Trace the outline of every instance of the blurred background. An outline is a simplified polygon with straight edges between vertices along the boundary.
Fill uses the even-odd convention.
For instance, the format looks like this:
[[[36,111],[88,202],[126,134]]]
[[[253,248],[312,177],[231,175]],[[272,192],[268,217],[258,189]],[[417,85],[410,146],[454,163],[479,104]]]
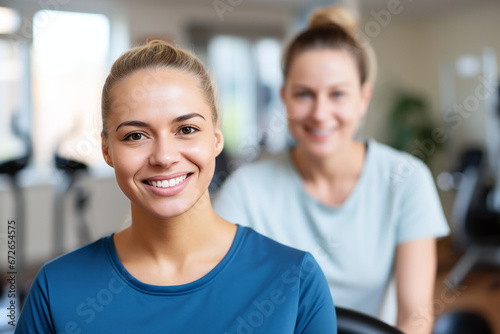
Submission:
[[[359,37],[374,47],[378,62],[378,74],[369,111],[358,134],[360,138],[372,138],[413,154],[428,164],[439,188],[442,204],[453,232],[452,236],[439,241],[439,263],[434,310],[437,316],[459,309],[474,310],[485,316],[500,334],[500,285],[499,218],[500,196],[496,186],[500,170],[498,61],[500,52],[500,2],[496,0],[345,0],[341,1],[311,0],[103,0],[0,0],[0,191],[0,273],[8,272],[7,246],[9,221],[16,221],[17,265],[23,284],[29,288],[29,279],[42,263],[62,253],[122,228],[128,224],[129,203],[115,183],[112,169],[105,164],[100,151],[100,91],[111,64],[122,52],[149,39],[167,40],[194,51],[211,70],[219,85],[223,128],[226,146],[211,186],[213,194],[226,177],[243,163],[283,150],[290,144],[283,107],[278,94],[282,80],[280,61],[282,49],[290,37],[306,25],[307,16],[315,7],[336,3],[350,8],[360,20]]]

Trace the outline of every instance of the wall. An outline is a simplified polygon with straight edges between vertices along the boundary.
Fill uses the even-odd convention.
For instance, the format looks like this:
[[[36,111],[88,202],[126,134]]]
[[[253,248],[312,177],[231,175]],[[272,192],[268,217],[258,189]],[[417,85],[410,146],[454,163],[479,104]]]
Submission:
[[[272,29],[286,27],[290,22],[292,15],[292,8],[287,8],[283,6],[253,6],[241,1],[240,5],[224,10],[214,8],[214,1],[198,2],[176,2],[172,4],[155,1],[149,1],[146,7],[142,2],[130,1],[127,5],[129,16],[131,42],[143,41],[145,36],[160,36],[165,35],[185,47],[191,46],[188,30],[189,26],[193,24],[211,26],[219,28],[226,27],[228,31],[239,26]]]
[[[377,54],[379,69],[379,73],[371,106],[366,126],[366,133],[386,141],[386,119],[393,92],[398,89],[405,89],[425,96],[430,103],[434,117],[437,122],[443,122],[440,97],[439,77],[438,73],[440,64],[446,61],[452,61],[465,54],[481,55],[484,46],[492,46],[500,55],[500,40],[497,35],[500,30],[500,3],[492,2],[477,6],[473,3],[466,7],[452,8],[448,11],[416,18],[393,15],[388,25],[381,28],[378,35],[370,39]],[[458,129],[451,137],[462,142],[477,140],[470,135],[481,131],[477,126],[482,123],[472,119],[464,121],[464,127]],[[364,24],[370,21],[377,21],[370,13],[364,13]],[[479,119],[485,115],[477,115]],[[473,129],[466,128],[470,125]]]
[[[462,148],[471,144],[485,144],[485,107],[483,102],[466,117],[461,117],[461,122],[444,122],[441,101],[439,79],[439,67],[445,62],[453,61],[465,54],[481,55],[484,47],[491,46],[500,56],[500,40],[498,36],[500,29],[500,2],[471,2],[458,7],[452,7],[438,13],[428,12],[424,15],[406,15],[411,3],[406,3],[399,14],[393,15],[387,21],[378,21],[371,13],[364,11],[362,27],[371,22],[376,22],[380,28],[378,34],[370,39],[378,58],[379,72],[371,105],[365,121],[365,132],[368,137],[373,137],[383,142],[387,141],[387,119],[395,91],[402,89],[421,95],[428,100],[437,127],[445,130],[447,135],[443,149],[431,154],[431,170],[436,178],[440,172],[452,170]],[[482,85],[477,78],[465,80],[456,98],[457,103],[462,104],[468,96],[474,97],[476,88]],[[453,192],[440,192],[441,199],[449,220],[454,197]],[[385,27],[379,22],[389,22]]]

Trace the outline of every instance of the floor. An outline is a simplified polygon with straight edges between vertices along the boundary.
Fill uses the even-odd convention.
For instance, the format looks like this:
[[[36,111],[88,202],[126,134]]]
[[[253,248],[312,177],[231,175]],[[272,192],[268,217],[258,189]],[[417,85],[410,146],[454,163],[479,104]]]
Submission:
[[[450,289],[446,279],[447,275],[462,254],[454,249],[451,245],[450,239],[446,238],[438,242],[438,272],[436,281],[433,307],[436,318],[450,312],[458,310],[465,310],[477,312],[483,316],[490,324],[493,329],[495,334],[500,334],[500,266],[494,267],[495,266],[478,265],[468,274],[458,289],[454,290]]]

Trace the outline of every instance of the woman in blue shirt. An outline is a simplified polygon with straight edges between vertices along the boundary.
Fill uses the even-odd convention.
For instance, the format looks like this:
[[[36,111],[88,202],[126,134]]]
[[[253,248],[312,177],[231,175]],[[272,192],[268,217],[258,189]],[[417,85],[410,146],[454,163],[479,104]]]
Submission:
[[[33,284],[16,328],[16,333],[163,333],[225,333],[336,333],[335,311],[324,275],[312,255],[279,244],[247,228],[232,224],[218,216],[212,209],[208,189],[215,167],[215,158],[223,149],[223,137],[220,130],[214,84],[201,62],[190,53],[164,42],[154,41],[126,52],[114,64],[103,88],[102,103],[102,150],[105,161],[114,169],[118,185],[131,202],[132,226],[44,264]]]

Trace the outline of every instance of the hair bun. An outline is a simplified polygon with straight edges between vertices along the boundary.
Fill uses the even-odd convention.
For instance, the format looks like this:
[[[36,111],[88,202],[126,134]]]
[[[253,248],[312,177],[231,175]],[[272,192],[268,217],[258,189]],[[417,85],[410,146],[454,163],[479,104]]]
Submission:
[[[309,22],[309,27],[314,27],[322,25],[329,24],[333,23],[338,25],[348,32],[352,34],[356,31],[358,26],[358,22],[356,18],[348,11],[342,7],[335,5],[317,9],[310,15]]]

